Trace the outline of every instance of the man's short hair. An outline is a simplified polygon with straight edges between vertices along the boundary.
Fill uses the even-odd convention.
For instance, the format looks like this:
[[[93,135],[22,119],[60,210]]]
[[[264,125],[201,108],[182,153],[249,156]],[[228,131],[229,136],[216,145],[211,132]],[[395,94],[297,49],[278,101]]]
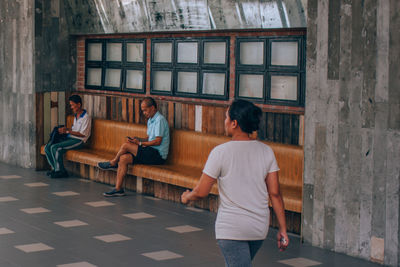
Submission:
[[[145,97],[143,100],[144,103],[146,103],[146,106],[149,107],[154,106],[157,110],[157,104],[155,100],[151,97]]]
[[[80,96],[78,95],[72,95],[69,97],[69,101],[71,101],[77,104],[81,104],[82,106],[82,100]]]

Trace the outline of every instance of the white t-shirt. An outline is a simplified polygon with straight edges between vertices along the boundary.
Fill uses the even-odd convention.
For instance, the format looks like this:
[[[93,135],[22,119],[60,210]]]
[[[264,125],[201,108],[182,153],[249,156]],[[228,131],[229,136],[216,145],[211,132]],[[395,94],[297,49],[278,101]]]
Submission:
[[[74,116],[74,120],[73,125],[71,129],[75,132],[78,132],[84,135],[86,137],[80,137],[73,135],[69,134],[69,137],[79,139],[86,143],[86,142],[90,136],[91,132],[91,118],[86,111],[85,109],[82,114],[77,118],[77,116]]]
[[[264,143],[254,140],[250,141],[232,141],[219,145],[212,150],[205,165],[203,172],[209,176],[218,180],[218,185],[220,201],[215,227],[216,235],[216,239],[245,240],[264,240],[267,234],[269,226],[268,192],[265,180],[268,173],[278,171],[279,169],[272,149]]]

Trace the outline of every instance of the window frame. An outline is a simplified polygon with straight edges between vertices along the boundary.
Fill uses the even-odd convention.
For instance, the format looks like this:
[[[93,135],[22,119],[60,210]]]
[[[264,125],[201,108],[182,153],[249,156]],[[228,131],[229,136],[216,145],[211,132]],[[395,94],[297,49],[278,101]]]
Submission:
[[[304,107],[305,85],[305,48],[304,44],[305,40],[305,35],[291,35],[289,36],[269,36],[247,37],[237,37],[235,47],[236,62],[235,67],[235,99],[243,99],[252,101],[261,104],[265,104],[287,106]],[[297,76],[297,100],[271,99],[271,75],[286,76]],[[271,64],[272,56],[272,42],[297,42],[297,66],[273,65]],[[242,73],[247,74],[259,74],[264,73],[264,86],[263,98],[253,98],[240,96],[239,93],[240,88],[239,77]],[[264,43],[264,57],[262,65],[249,65],[240,63],[240,44],[243,42],[256,42],[263,41]]]
[[[166,38],[151,38],[151,67],[150,74],[151,72],[150,85],[150,93],[156,95],[165,95],[181,97],[186,97],[202,99],[228,100],[229,68],[229,58],[230,50],[229,52],[230,36],[219,36],[217,37],[188,37]],[[224,92],[222,95],[202,94],[203,79],[203,73],[225,73]],[[208,42],[225,42],[225,64],[216,64],[204,63],[204,44]],[[197,63],[178,63],[178,47],[179,43],[192,43],[197,42],[198,51],[197,56]],[[178,72],[196,72],[197,74],[196,93],[180,92],[178,90]],[[171,91],[160,91],[154,89],[153,73],[156,71],[172,71],[172,84]],[[172,59],[171,63],[155,62],[154,59],[155,54],[154,52],[156,43],[167,43],[172,42],[171,60]]]
[[[146,82],[146,39],[142,38],[132,39],[121,39],[106,38],[102,39],[85,39],[85,88],[90,89],[109,91],[126,92],[131,92],[145,94],[146,90],[145,86]],[[143,63],[131,62],[127,61],[127,43],[141,43],[143,46]],[[139,70],[143,71],[143,82],[142,89],[126,88],[126,80],[127,70]],[[106,72],[107,69],[121,69],[120,82],[118,87],[105,86]],[[121,43],[121,61],[107,61],[107,43]],[[90,43],[102,43],[102,61],[92,61],[88,60],[88,51]],[[101,84],[100,86],[88,84],[88,68],[101,68]]]

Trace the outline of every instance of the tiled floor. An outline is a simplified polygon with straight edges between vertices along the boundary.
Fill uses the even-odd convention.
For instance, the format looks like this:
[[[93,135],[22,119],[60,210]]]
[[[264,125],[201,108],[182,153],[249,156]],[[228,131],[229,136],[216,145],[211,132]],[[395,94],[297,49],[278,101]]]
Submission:
[[[57,266],[68,267],[85,267],[102,266],[106,267],[135,266],[224,266],[223,259],[214,238],[214,223],[216,214],[147,196],[129,192],[126,197],[106,199],[102,196],[102,192],[107,191],[109,186],[73,177],[66,179],[48,179],[43,172],[37,172],[0,163],[0,267],[16,266],[37,267]],[[365,261],[302,244],[297,236],[292,236],[290,248],[284,253],[278,252],[274,238],[276,231],[272,229],[254,261],[254,266],[306,267],[311,266],[380,266]]]

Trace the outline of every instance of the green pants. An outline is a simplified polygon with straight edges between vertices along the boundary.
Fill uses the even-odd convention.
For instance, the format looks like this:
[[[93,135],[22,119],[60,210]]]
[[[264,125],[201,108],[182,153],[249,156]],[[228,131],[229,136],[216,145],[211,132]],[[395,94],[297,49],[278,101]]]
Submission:
[[[65,169],[63,163],[63,155],[67,150],[79,148],[83,143],[83,141],[79,139],[69,137],[68,139],[59,143],[53,144],[47,144],[45,147],[45,153],[48,161],[54,171],[65,171]]]

